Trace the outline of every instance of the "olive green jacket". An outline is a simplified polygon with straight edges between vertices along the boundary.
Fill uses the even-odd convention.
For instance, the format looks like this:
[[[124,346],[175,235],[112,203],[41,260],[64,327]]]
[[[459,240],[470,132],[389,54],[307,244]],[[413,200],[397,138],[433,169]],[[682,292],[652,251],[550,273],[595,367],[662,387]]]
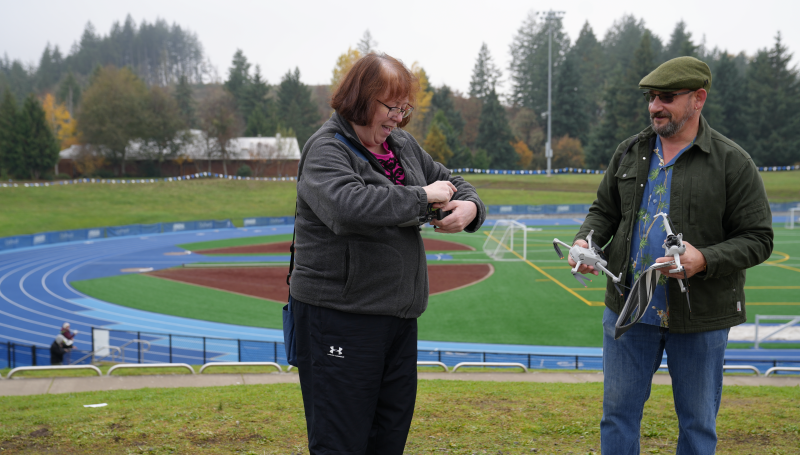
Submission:
[[[745,322],[745,270],[767,260],[773,250],[773,235],[771,213],[762,180],[750,156],[739,146],[711,128],[701,115],[699,129],[694,145],[680,156],[675,163],[671,185],[670,217],[675,233],[683,233],[683,239],[698,249],[707,260],[707,270],[688,279],[691,310],[675,279],[669,280],[669,328],[673,333],[692,333],[728,328]],[[597,197],[575,239],[584,239],[590,230],[594,230],[593,242],[605,246],[609,270],[615,274],[621,271],[623,282],[629,272],[630,244],[635,221],[642,199],[656,137],[653,128],[649,127],[620,144],[613,156],[597,192]],[[625,301],[615,290],[609,277],[605,297],[606,307],[619,314]],[[637,142],[625,153],[629,146],[637,137]]]

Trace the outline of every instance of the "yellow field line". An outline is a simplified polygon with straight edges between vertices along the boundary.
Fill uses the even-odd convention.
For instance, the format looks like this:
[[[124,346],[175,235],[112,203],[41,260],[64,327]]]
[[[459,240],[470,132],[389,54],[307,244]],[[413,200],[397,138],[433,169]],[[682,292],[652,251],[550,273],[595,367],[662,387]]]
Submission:
[[[756,303],[747,302],[746,305],[759,305],[763,306],[776,305],[796,305],[800,306],[800,302],[754,302]]]
[[[595,304],[599,302],[591,302],[584,298],[578,294],[573,290],[554,278],[538,266],[534,264],[525,258],[515,251],[514,251],[487,232],[484,232],[487,236],[500,244],[515,255],[521,259],[536,270],[551,280],[589,306],[600,306]]]
[[[777,254],[783,256],[783,258],[779,260],[775,261],[765,261],[765,265],[771,265],[798,272],[800,272],[800,268],[793,267],[781,264],[781,262],[784,262],[790,259],[789,255],[783,252],[773,251],[773,254]]]

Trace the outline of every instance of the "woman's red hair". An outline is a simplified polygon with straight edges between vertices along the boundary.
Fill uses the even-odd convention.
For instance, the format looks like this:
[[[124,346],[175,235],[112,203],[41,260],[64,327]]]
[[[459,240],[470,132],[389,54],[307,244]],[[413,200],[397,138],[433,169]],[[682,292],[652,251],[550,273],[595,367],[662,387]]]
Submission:
[[[415,102],[415,96],[419,88],[418,80],[402,62],[385,54],[369,53],[357,61],[335,89],[331,99],[331,107],[346,119],[360,126],[367,126],[371,121],[377,108],[384,108],[375,100],[387,101],[407,98],[409,103],[413,106]],[[401,121],[398,126],[403,128],[411,120],[412,114]]]

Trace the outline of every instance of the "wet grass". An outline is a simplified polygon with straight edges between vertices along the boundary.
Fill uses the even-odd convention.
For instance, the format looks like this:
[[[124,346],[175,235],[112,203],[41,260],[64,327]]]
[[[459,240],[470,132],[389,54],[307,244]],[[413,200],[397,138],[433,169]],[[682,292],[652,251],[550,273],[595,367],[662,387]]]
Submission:
[[[184,389],[144,389],[17,397],[0,397],[0,453],[133,453],[282,454],[307,453],[304,417],[299,384],[278,384]],[[460,454],[599,453],[599,422],[601,415],[602,384],[559,384],[422,380],[419,385],[416,410],[405,452],[409,454],[447,453]],[[791,454],[800,452],[800,408],[795,387],[725,387],[718,420],[719,454]],[[678,431],[670,386],[654,386],[642,420],[642,453],[674,453]],[[104,408],[84,408],[83,404],[108,403]]]

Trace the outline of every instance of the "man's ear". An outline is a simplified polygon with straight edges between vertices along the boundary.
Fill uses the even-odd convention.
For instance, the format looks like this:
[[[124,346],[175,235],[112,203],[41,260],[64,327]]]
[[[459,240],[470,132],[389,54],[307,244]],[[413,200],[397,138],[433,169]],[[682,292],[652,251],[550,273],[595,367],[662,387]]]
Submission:
[[[702,88],[695,91],[694,103],[696,110],[702,109],[707,99],[708,94],[706,90]]]

